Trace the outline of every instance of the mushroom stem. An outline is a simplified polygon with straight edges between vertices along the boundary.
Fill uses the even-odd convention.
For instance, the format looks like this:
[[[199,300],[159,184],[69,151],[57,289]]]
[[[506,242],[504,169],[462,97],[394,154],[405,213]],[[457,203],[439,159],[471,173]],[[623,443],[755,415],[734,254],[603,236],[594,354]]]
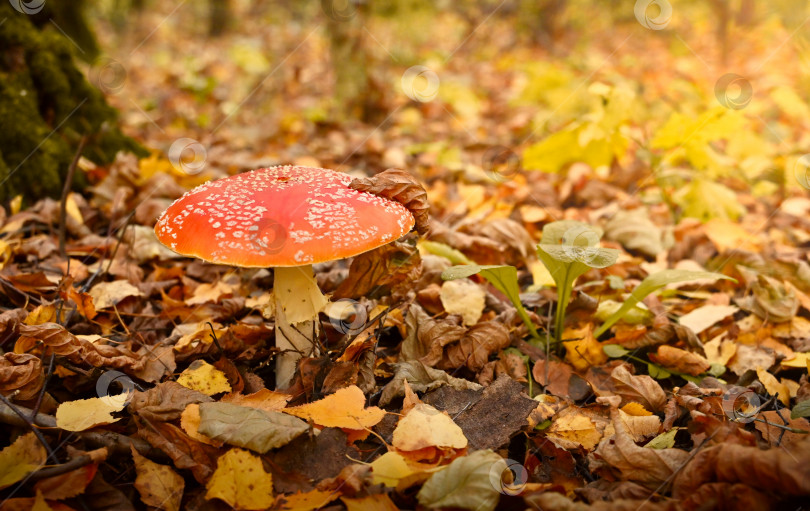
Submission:
[[[316,344],[314,339],[308,337],[313,332],[317,333],[317,315],[329,301],[321,292],[314,278],[314,273],[311,265],[292,267],[274,267],[274,293],[276,301],[276,325],[275,332],[276,346],[283,352],[278,357],[276,363],[276,387],[280,389],[287,388],[291,383],[298,361],[304,356],[309,356],[314,352]]]

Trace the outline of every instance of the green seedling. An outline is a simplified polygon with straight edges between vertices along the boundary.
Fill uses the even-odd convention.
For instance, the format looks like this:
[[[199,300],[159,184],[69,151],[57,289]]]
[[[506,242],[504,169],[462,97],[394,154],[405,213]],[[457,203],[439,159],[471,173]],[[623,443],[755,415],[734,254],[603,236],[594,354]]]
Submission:
[[[543,229],[541,241],[537,248],[538,257],[548,270],[556,284],[558,301],[555,316],[554,335],[559,347],[564,327],[565,313],[576,279],[590,269],[608,267],[616,262],[619,252],[615,249],[603,248],[598,245],[602,235],[601,230],[576,221],[564,220],[547,224]]]

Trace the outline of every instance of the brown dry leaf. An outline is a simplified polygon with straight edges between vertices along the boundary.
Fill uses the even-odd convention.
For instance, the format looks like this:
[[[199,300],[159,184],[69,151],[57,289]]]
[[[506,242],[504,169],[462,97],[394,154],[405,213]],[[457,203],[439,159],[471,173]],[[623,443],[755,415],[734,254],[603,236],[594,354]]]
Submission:
[[[461,231],[499,243],[504,249],[500,255],[506,263],[519,266],[534,257],[535,244],[523,225],[509,218],[498,218],[482,223],[476,222],[462,226]]]
[[[661,420],[656,415],[630,415],[620,408],[619,413],[627,432],[635,442],[640,442],[648,438],[658,434],[661,426]]]
[[[159,382],[165,376],[173,373],[176,368],[176,364],[174,350],[172,346],[158,345],[144,345],[135,353],[139,358],[144,361],[143,367],[132,372],[133,376],[145,381],[152,383]]]
[[[729,483],[740,483],[756,488],[763,488],[775,494],[802,496],[810,495],[810,438],[806,438],[789,449],[774,448],[763,450],[757,447],[752,447],[729,443],[724,443],[700,450],[675,477],[672,495],[676,498],[685,498],[699,490],[702,485],[717,481]]]
[[[690,458],[689,452],[676,448],[652,449],[637,446],[634,440],[628,433],[622,420],[618,409],[613,408],[610,412],[615,433],[613,437],[605,437],[594,452],[595,458],[591,460],[591,470],[607,466],[619,473],[622,479],[633,481],[651,489],[656,490],[673,477]]]
[[[441,369],[452,369],[464,366],[475,372],[481,370],[488,361],[489,356],[509,346],[511,342],[508,330],[503,323],[497,320],[492,320],[473,325],[457,343],[447,345],[440,365]]]
[[[212,398],[198,391],[187,388],[173,381],[166,381],[144,392],[135,392],[128,406],[128,411],[132,414],[136,414],[148,421],[166,422],[178,419],[189,404],[196,403],[211,402]]]
[[[15,397],[16,400],[28,400],[37,396],[43,384],[44,378],[40,357],[30,354],[23,354],[7,352],[0,359],[0,393],[7,396],[12,392],[18,391]]]
[[[222,280],[219,280],[215,284],[205,283],[201,284],[195,289],[192,297],[185,300],[186,304],[191,305],[198,305],[210,302],[218,302],[221,298],[230,296],[232,296],[237,287]]]
[[[225,402],[253,408],[257,408],[267,411],[281,411],[294,396],[266,389],[262,389],[257,392],[245,395],[238,393],[229,393],[220,398],[220,402]]]
[[[651,377],[644,375],[632,375],[628,370],[625,364],[615,367],[611,374],[611,382],[617,395],[621,396],[623,405],[634,401],[641,404],[647,409],[656,412],[662,411],[666,403],[666,395],[660,385]]]
[[[573,374],[573,370],[571,366],[567,364],[555,361],[551,361],[547,363],[542,359],[538,359],[535,363],[532,369],[532,374],[535,380],[541,385],[546,386],[546,391],[556,396],[566,397],[569,396],[569,383],[570,379]]]
[[[701,355],[670,346],[666,345],[660,345],[656,353],[649,353],[650,360],[676,372],[678,372],[696,376],[705,372],[710,368],[710,363]]]
[[[261,459],[246,450],[236,448],[228,451],[217,459],[217,466],[216,470],[206,485],[206,498],[210,499],[217,498],[229,504],[233,509],[242,510],[267,509],[274,503],[272,474],[265,472]]]
[[[406,241],[396,241],[354,257],[351,263],[348,276],[333,293],[333,299],[346,298],[358,299],[365,296],[373,296],[388,292],[395,296],[407,294],[421,275],[422,267],[421,258],[416,246]]]
[[[787,386],[782,383],[774,376],[765,369],[757,366],[756,371],[758,378],[770,395],[778,395],[780,400],[785,406],[789,406],[790,398],[790,392]]]
[[[334,427],[358,430],[374,426],[385,416],[386,412],[378,407],[365,407],[366,399],[359,387],[353,385],[339,390],[333,394],[315,402],[290,408],[284,408],[283,412],[303,419],[324,427]]]
[[[404,395],[404,386],[406,382],[416,392],[424,393],[446,385],[456,390],[478,390],[482,388],[479,384],[460,378],[456,378],[439,369],[432,368],[417,360],[412,360],[394,365],[396,371],[394,377],[383,389],[379,402],[380,406],[386,406],[396,397]]]
[[[221,371],[203,360],[197,359],[187,369],[183,371],[177,379],[177,383],[190,389],[198,391],[208,396],[212,396],[219,393],[232,391],[231,387],[225,374]]]
[[[761,412],[756,417],[768,422],[755,421],[754,426],[762,435],[772,447],[780,446],[785,449],[791,451],[797,443],[802,442],[807,438],[810,433],[810,422],[805,418],[801,418],[791,419],[791,414],[789,409],[783,409],[778,412],[774,411]],[[785,430],[781,426],[809,432],[804,434]]]
[[[92,297],[95,310],[102,310],[113,306],[127,298],[132,297],[140,297],[144,295],[139,289],[126,280],[116,280],[111,282],[104,282],[94,285],[89,291],[89,295]]]
[[[340,497],[346,507],[347,511],[398,511],[398,507],[393,502],[387,494],[375,494],[357,498]]]
[[[138,435],[155,447],[166,453],[173,461],[177,468],[190,470],[198,482],[205,483],[213,473],[219,451],[213,447],[194,440],[175,425],[161,422],[142,421],[136,418],[138,429]]]
[[[453,316],[439,320],[431,318],[420,306],[413,305],[409,308],[406,320],[406,336],[401,347],[401,361],[419,360],[428,366],[434,366],[440,362],[446,345],[461,339],[467,330],[459,324],[459,316]]]
[[[392,168],[379,173],[369,178],[356,178],[349,185],[352,189],[371,193],[403,204],[414,216],[417,231],[423,236],[428,234],[430,229],[429,211],[430,207],[426,191],[418,181],[409,173],[402,169]]]
[[[392,446],[400,451],[415,451],[431,447],[436,447],[442,449],[463,449],[467,446],[468,442],[462,430],[446,412],[441,412],[429,404],[420,403],[413,407],[404,417],[400,419],[393,433],[392,440]]]
[[[69,431],[83,431],[101,425],[111,424],[121,419],[111,417],[111,413],[123,410],[129,397],[129,393],[114,395],[108,395],[101,398],[93,398],[64,402],[59,405],[55,414],[57,427]]]
[[[590,366],[598,366],[607,362],[608,358],[602,349],[602,345],[593,337],[593,325],[589,324],[581,328],[577,329],[566,329],[563,335],[563,339],[578,339],[569,341],[563,342],[566,352],[566,361],[570,363],[577,371],[585,373]]]
[[[55,305],[51,303],[43,304],[36,307],[32,310],[24,320],[24,324],[29,325],[36,325],[51,322],[57,322],[61,321],[57,317],[57,311]],[[62,320],[64,320],[64,316],[63,314]]]
[[[575,406],[570,406],[559,413],[554,417],[551,426],[547,429],[546,437],[559,447],[563,449],[576,449],[580,448],[590,451],[594,449],[602,438],[602,433],[597,429],[597,425],[592,421],[590,417],[582,413],[581,409]]]
[[[134,447],[130,447],[132,454],[137,474],[134,484],[141,497],[141,501],[148,506],[166,511],[179,511],[185,485],[184,479],[168,466],[156,463],[139,454]]]
[[[17,438],[12,444],[4,448],[0,453],[0,489],[5,488],[14,484],[21,480],[29,473],[40,468],[45,464],[46,458],[46,451],[32,431]]]
[[[751,369],[758,367],[772,367],[776,360],[772,350],[767,350],[757,346],[752,346],[737,343],[735,355],[730,360],[726,366],[739,376]]]

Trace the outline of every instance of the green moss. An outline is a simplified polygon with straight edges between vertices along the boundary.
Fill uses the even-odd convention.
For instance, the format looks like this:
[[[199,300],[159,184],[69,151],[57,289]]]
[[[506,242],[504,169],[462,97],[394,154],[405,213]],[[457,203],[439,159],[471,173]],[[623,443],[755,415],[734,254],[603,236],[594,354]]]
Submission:
[[[120,149],[144,156],[148,153],[134,141],[121,133],[117,126],[117,112],[107,104],[102,94],[90,84],[73,61],[73,44],[47,24],[40,31],[30,17],[17,12],[7,3],[0,2],[0,19],[7,19],[0,27],[0,201],[5,201],[20,193],[32,200],[45,196],[59,196],[62,183],[82,135],[89,137],[83,156],[99,164],[109,164]],[[78,189],[85,184],[84,176],[78,171],[72,185]]]

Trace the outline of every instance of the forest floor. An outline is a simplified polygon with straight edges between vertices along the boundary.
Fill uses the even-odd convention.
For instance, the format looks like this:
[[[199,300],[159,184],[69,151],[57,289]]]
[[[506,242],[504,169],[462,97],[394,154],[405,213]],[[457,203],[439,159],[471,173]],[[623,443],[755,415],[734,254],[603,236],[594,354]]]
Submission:
[[[375,17],[347,20],[366,53],[363,75],[375,93],[346,113],[333,107],[334,75],[325,17],[254,10],[236,12],[239,29],[210,40],[196,6],[151,9],[129,19],[124,30],[97,19],[100,41],[108,55],[87,72],[121,114],[123,129],[155,152],[141,161],[123,154],[110,168],[78,162],[94,184],[87,194],[11,207],[0,219],[0,348],[0,422],[13,427],[12,444],[0,451],[0,509],[406,509],[802,509],[810,495],[810,208],[808,72],[810,43],[771,17],[749,33],[738,27],[725,63],[708,23],[676,21],[666,30],[651,30],[632,18],[615,25],[598,18],[587,37],[563,36],[553,52],[519,38],[513,15],[466,19],[453,12],[411,12],[394,19]],[[362,178],[392,167],[405,168],[423,185],[430,203],[431,229],[355,259],[315,265],[319,287],[345,308],[329,307],[320,317],[323,354],[304,358],[289,390],[274,389],[274,304],[271,270],[234,268],[181,257],[162,246],[152,233],[157,217],[176,199],[197,184],[243,171],[280,164],[330,168]],[[363,107],[372,113],[364,123],[354,117]]]

